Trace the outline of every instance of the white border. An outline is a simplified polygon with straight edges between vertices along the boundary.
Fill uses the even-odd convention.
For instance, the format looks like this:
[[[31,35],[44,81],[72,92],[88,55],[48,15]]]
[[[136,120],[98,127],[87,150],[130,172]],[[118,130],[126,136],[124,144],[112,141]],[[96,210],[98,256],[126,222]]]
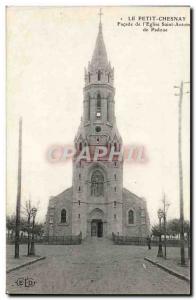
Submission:
[[[5,165],[6,161],[5,157],[6,153],[6,138],[5,111],[5,85],[6,80],[5,66],[6,68],[5,59],[6,58],[5,51],[5,32],[6,28],[5,19],[5,10],[6,6],[116,6],[121,5],[126,6],[130,5],[139,6],[159,6],[157,5],[166,6],[191,6],[194,10],[196,5],[194,0],[156,0],[158,1],[140,0],[101,0],[97,1],[97,0],[92,1],[88,0],[84,1],[80,0],[55,0],[48,0],[44,1],[38,0],[1,0],[0,5],[0,71],[0,91],[1,95],[0,106],[0,172],[0,201],[1,199],[0,214],[1,227],[0,234],[0,299],[7,299],[8,296],[5,293],[5,249],[6,251],[5,242],[5,213],[6,207],[5,200],[6,196],[5,181],[5,177],[6,172]],[[193,291],[195,288],[195,277],[192,278],[194,279],[193,286]],[[194,115],[196,111],[196,105],[194,105]],[[193,30],[194,34],[193,41],[195,40],[195,30]],[[20,297],[23,299],[28,299],[27,295],[26,297]],[[195,209],[196,205],[194,205],[194,217],[195,215]],[[194,129],[194,141],[195,139],[195,131]],[[172,299],[174,297],[167,297],[167,299],[170,298]],[[51,298],[57,298],[57,295]],[[37,299],[41,298],[41,296],[38,296]],[[195,177],[193,185],[196,181]],[[102,299],[109,297],[101,297]],[[72,297],[73,299],[78,297]],[[87,298],[93,298],[92,296]],[[145,298],[144,296],[139,298]],[[195,162],[194,165],[195,168]]]

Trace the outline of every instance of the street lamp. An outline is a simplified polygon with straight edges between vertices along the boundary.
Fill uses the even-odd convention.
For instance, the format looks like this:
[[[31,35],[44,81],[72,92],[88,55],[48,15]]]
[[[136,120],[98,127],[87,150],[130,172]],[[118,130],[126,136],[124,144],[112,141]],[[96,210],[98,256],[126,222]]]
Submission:
[[[30,255],[34,256],[35,254],[34,238],[34,233],[35,219],[37,211],[37,210],[36,208],[32,208],[32,215],[33,219],[32,228],[32,238],[31,242]]]
[[[160,230],[159,237],[159,245],[157,257],[163,257],[162,243],[161,236],[161,220],[163,217],[163,212],[160,208],[157,213],[158,214],[159,224],[159,232]]]

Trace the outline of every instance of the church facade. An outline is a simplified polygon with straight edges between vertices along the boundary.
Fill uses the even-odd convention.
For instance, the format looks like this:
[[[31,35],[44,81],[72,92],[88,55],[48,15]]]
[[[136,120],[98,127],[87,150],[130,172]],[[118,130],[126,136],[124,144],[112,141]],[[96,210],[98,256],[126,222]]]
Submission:
[[[113,233],[125,236],[135,236],[144,237],[149,234],[149,218],[145,199],[139,197],[123,187],[123,158],[121,157],[122,143],[122,139],[117,128],[115,114],[115,89],[113,85],[114,79],[114,71],[108,59],[103,37],[101,20],[99,26],[99,30],[92,58],[85,70],[85,80],[83,106],[83,116],[77,133],[74,142],[76,153],[73,159],[73,186],[58,195],[50,198],[46,218],[45,234],[49,236],[63,236],[70,235],[75,236],[82,233],[82,238],[90,237],[94,236],[99,237],[111,237]]]

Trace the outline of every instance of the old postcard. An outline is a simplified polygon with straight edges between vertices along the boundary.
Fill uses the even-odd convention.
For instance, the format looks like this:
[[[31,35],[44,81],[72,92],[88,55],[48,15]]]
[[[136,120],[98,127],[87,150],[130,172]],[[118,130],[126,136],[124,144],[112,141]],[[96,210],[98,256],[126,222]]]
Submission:
[[[7,217],[6,221],[7,253],[7,280],[6,293],[12,294],[113,295],[190,295],[191,274],[190,183],[190,98],[191,91],[190,56],[191,11],[189,6],[141,7],[130,6],[108,7],[8,6],[6,10],[7,92]]]

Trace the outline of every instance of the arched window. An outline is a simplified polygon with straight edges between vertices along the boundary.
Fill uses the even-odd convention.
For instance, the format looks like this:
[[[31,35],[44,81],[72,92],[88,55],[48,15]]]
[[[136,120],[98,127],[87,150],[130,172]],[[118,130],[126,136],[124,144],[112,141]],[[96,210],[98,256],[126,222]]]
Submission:
[[[114,146],[114,150],[117,151],[117,143],[115,141]]]
[[[134,224],[134,214],[133,210],[129,210],[128,217],[128,223],[130,224]]]
[[[104,194],[104,177],[100,171],[98,170],[97,170],[92,174],[91,181],[91,195],[93,196],[100,197],[98,196],[103,196]]]
[[[101,71],[99,69],[98,74],[98,81],[102,80],[101,79]]]
[[[66,223],[67,216],[66,211],[65,209],[62,209],[61,214],[61,223]]]
[[[79,146],[79,151],[82,151],[82,143],[80,141]]]

